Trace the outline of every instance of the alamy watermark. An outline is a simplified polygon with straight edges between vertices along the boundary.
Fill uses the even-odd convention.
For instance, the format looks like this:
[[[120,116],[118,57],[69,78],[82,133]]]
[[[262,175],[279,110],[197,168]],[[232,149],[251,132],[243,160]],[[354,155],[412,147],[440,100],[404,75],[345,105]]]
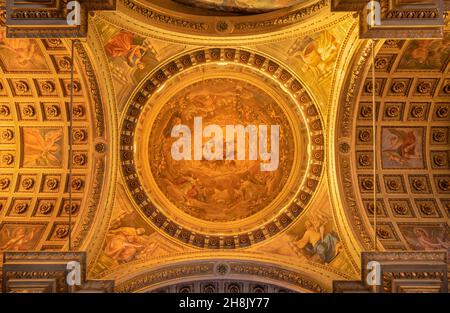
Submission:
[[[68,12],[66,20],[68,25],[73,26],[80,26],[81,24],[81,4],[77,1],[69,1],[67,4],[66,9],[67,7]]]
[[[367,19],[367,23],[371,26],[380,26],[381,24],[381,6],[379,1],[371,1],[367,4],[366,8],[368,12]]]
[[[379,262],[375,261],[369,261],[367,265],[368,275],[367,273],[366,281],[367,285],[372,286],[380,286],[381,284],[381,265]]]
[[[247,159],[252,161],[261,160],[260,171],[274,171],[278,169],[279,163],[279,155],[280,125],[249,125],[245,126],[241,125],[225,125],[225,137],[221,126],[214,124],[210,124],[203,129],[203,124],[202,117],[195,117],[193,135],[189,126],[180,124],[173,127],[171,134],[172,138],[179,138],[173,144],[171,148],[171,154],[173,159],[177,161],[204,160],[212,161],[225,160],[238,160],[242,161]],[[203,144],[203,138],[209,138],[205,144]],[[247,149],[247,136],[248,138],[248,156],[246,155]],[[269,138],[269,127],[270,129],[270,141]]]
[[[66,277],[66,282],[68,286],[81,286],[81,266],[79,262],[75,261],[69,261],[66,267],[68,273]]]

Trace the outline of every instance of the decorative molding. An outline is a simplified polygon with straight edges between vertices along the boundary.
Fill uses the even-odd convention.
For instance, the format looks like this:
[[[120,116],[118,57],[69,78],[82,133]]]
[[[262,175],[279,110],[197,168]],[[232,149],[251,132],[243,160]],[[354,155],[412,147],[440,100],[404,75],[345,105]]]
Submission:
[[[101,94],[97,79],[92,65],[88,55],[86,51],[81,42],[77,41],[74,44],[78,55],[81,60],[86,77],[88,82],[90,93],[94,103],[95,120],[96,136],[99,137],[103,137],[105,129],[104,115]]]
[[[30,1],[25,2],[18,0],[9,0],[6,6],[6,15],[7,37],[12,38],[31,38],[35,37],[44,38],[81,38],[86,37],[88,26],[88,12],[99,10],[115,10],[116,4],[116,0],[78,0],[81,5],[80,17],[81,17],[80,25],[76,26],[67,24],[67,17],[70,12],[67,7],[67,0],[57,0],[44,3],[40,2],[34,4]]]
[[[326,288],[314,280],[294,271],[278,267],[272,264],[268,265],[247,261],[196,261],[188,264],[184,264],[168,266],[150,271],[120,283],[116,286],[115,291],[120,293],[127,292],[135,292],[150,291],[179,282],[202,280],[232,280],[236,279],[256,282],[262,282],[271,284],[294,291],[303,291],[319,293],[327,292]],[[224,266],[229,270],[223,271],[217,271],[218,265],[220,267]]]
[[[2,276],[2,293],[28,293],[33,292],[58,293],[91,292],[105,293],[114,291],[114,282],[105,280],[86,280],[86,256],[84,252],[5,252],[3,255],[3,263],[1,267]],[[67,264],[72,261],[80,263],[81,286],[69,286],[66,279],[68,274]]]
[[[352,292],[398,293],[407,292],[427,292],[448,293],[448,284],[447,271],[448,267],[446,251],[419,251],[415,252],[393,251],[391,252],[363,252],[361,262],[362,274],[361,281],[333,281],[333,292],[339,293]],[[380,285],[376,286],[371,286],[367,284],[367,278],[369,275],[368,262],[378,262],[379,266],[378,273],[380,276]]]
[[[357,0],[332,0],[331,5],[332,12],[346,12],[350,11],[359,13],[360,21],[360,38],[375,39],[438,38],[443,38],[445,8],[448,8],[448,1],[440,0],[434,0],[433,3],[428,2],[425,4],[421,1],[413,1],[397,0],[393,1],[387,0],[379,0],[381,8],[380,16],[381,18],[381,25],[372,26],[367,23],[369,11],[366,8],[368,0],[363,1]]]
[[[211,279],[209,280],[195,280],[169,285],[151,290],[147,290],[147,292],[160,293],[230,293],[234,294],[239,293],[290,293],[295,291],[272,284],[247,280],[233,279],[235,280],[223,280]]]
[[[243,36],[253,34],[256,30],[258,33],[273,32],[305,20],[324,10],[329,4],[329,0],[317,0],[313,3],[301,4],[288,8],[273,11],[268,13],[251,15],[252,22],[248,22],[248,15],[242,16],[211,16],[203,15],[201,16],[184,12],[180,13],[175,10],[168,9],[156,2],[148,2],[144,3],[133,0],[120,0],[118,10],[128,15],[132,12],[142,17],[152,25],[174,31],[191,34],[211,36]]]

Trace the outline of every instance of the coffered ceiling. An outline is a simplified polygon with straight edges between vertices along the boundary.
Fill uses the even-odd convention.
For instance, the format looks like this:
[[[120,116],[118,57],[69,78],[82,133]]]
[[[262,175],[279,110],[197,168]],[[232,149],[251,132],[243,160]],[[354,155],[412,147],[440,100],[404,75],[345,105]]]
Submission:
[[[444,22],[431,30],[414,16],[402,20],[419,29],[414,38],[440,37],[432,40],[386,39],[386,30],[361,29],[360,8],[347,1],[227,1],[184,1],[171,2],[120,0],[105,5],[83,2],[84,9],[91,10],[79,29],[65,29],[62,37],[82,37],[86,39],[44,38],[59,30],[51,26],[28,32],[20,24],[5,28],[6,12],[0,28],[0,251],[67,251],[71,229],[71,250],[87,252],[87,277],[116,280],[117,291],[145,291],[182,289],[207,290],[218,276],[222,281],[214,286],[219,290],[280,289],[313,292],[331,291],[333,280],[347,280],[359,277],[361,251],[373,249],[374,221],[379,250],[445,250],[449,248],[450,189],[450,114],[449,39]],[[209,123],[279,123],[285,128],[281,154],[283,169],[272,175],[255,174],[253,164],[173,164],[169,158],[167,129],[176,118],[189,124],[191,113],[204,114]],[[74,43],[74,106],[70,107],[71,44]],[[389,10],[411,9],[400,1],[390,3]],[[371,41],[362,39],[369,30],[383,40]],[[375,78],[375,109],[372,102],[372,74]],[[220,181],[214,177],[218,170],[225,173]],[[69,153],[69,140],[73,140],[73,158]],[[270,282],[256,287],[251,280]],[[373,45],[375,73],[371,73]],[[73,113],[73,128],[69,128],[69,115]],[[320,248],[310,238],[321,238]],[[69,194],[73,195],[72,208],[68,204]],[[32,26],[37,20],[25,18]],[[6,38],[10,36],[35,38]]]
[[[387,40],[380,46],[375,59],[375,92],[376,110],[372,104],[372,78],[370,52],[362,55],[364,68],[354,78],[350,93],[343,94],[344,103],[339,110],[336,138],[336,165],[344,209],[355,234],[365,249],[373,247],[372,230],[374,219],[374,202],[376,197],[377,233],[381,248],[397,250],[433,250],[448,249],[449,235],[450,182],[449,159],[450,148],[449,133],[450,110],[449,95],[449,64],[450,48],[447,35],[444,40],[424,41]],[[375,117],[376,123],[375,129],[372,121]]]

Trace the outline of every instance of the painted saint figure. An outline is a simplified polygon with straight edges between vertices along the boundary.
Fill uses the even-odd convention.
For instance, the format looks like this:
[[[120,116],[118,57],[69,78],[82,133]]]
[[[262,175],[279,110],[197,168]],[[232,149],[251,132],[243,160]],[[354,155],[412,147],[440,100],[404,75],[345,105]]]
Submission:
[[[106,246],[104,251],[106,255],[119,262],[120,263],[124,263],[129,262],[135,259],[140,255],[147,249],[152,248],[146,246],[144,235],[145,233],[145,228],[122,227],[114,230],[110,230],[107,236],[107,241]]]
[[[143,57],[147,51],[147,49],[144,44],[144,39],[130,32],[124,30],[120,30],[117,34],[113,36],[105,46],[105,49],[108,55],[114,58],[116,57],[123,58],[130,67],[135,67],[136,65],[139,69],[143,69],[145,65],[142,61]]]
[[[307,220],[305,223],[306,230],[301,239],[300,239],[294,243],[299,249],[303,250],[304,253],[309,256],[315,261],[326,264],[332,261],[333,258],[340,252],[341,244],[337,235],[333,232],[325,233],[325,228],[326,220],[320,218],[316,221]]]

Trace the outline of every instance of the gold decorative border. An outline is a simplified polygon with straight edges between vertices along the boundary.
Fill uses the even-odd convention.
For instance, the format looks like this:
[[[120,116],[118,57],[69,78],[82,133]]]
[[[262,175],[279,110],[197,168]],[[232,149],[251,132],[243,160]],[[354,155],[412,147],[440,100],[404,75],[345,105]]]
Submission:
[[[248,16],[203,16],[170,10],[148,2],[144,4],[134,0],[119,0],[119,9],[128,15],[132,12],[139,16],[145,18],[146,22],[152,24],[157,27],[189,34],[195,33],[196,35],[235,36],[253,35],[257,30],[260,34],[275,31],[288,26],[294,25],[320,12],[329,6],[330,0],[317,0],[284,9],[276,10],[272,12],[261,14],[251,15],[252,22],[247,22]]]
[[[117,285],[114,292],[123,293],[137,292],[149,290],[152,286],[159,287],[161,283],[175,280],[180,281],[188,279],[192,281],[193,278],[198,279],[206,278],[221,279],[232,279],[238,277],[242,279],[246,277],[251,278],[250,280],[264,280],[264,282],[274,284],[278,286],[302,292],[324,293],[328,292],[327,288],[315,280],[295,271],[277,266],[273,264],[266,264],[250,261],[205,260],[186,264],[178,264],[156,269],[137,276]]]

